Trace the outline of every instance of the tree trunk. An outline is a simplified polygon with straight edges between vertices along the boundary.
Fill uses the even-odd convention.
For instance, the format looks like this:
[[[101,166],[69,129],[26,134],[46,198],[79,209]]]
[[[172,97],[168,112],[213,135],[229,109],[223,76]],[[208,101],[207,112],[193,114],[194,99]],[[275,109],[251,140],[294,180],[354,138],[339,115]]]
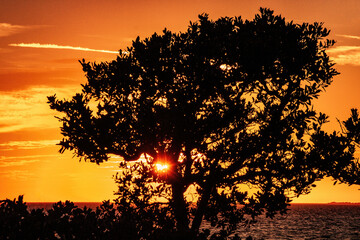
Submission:
[[[211,190],[212,190],[211,186],[207,185],[207,186],[204,190],[204,192],[197,207],[197,208],[194,219],[192,223],[191,230],[193,232],[198,232],[203,218],[208,201],[210,197]]]
[[[172,191],[175,217],[176,219],[176,227],[178,231],[180,234],[185,236],[189,231],[189,224],[188,213],[183,195],[183,188],[182,184],[177,181],[172,184]]]

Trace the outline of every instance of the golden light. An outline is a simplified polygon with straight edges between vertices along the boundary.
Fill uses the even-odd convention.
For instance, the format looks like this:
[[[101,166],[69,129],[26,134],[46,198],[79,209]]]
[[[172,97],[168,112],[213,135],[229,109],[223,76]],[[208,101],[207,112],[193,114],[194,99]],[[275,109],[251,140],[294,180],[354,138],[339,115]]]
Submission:
[[[228,71],[231,70],[231,66],[227,64],[222,64],[221,66],[220,64],[220,69],[224,71]]]
[[[155,164],[155,166],[157,170],[157,171],[164,172],[168,170],[169,166],[166,164],[162,163],[159,163]]]

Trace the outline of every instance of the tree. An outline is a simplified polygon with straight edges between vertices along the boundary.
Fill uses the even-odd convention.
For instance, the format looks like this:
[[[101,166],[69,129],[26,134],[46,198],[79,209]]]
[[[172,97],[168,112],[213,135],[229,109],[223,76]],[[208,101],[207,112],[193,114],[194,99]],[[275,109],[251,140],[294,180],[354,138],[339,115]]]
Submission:
[[[196,236],[204,218],[223,230],[221,234],[228,235],[247,214],[254,217],[265,212],[270,217],[279,212],[285,212],[291,198],[308,193],[316,180],[329,176],[338,181],[353,184],[359,184],[359,162],[353,157],[360,135],[359,119],[356,110],[352,110],[352,116],[342,124],[343,132],[325,133],[321,127],[327,120],[327,116],[313,109],[313,102],[325,88],[330,85],[334,76],[338,74],[325,51],[335,43],[327,38],[329,32],[321,23],[307,24],[297,24],[289,22],[269,9],[261,9],[252,21],[225,17],[212,22],[205,13],[183,33],[173,33],[166,29],[160,35],[156,33],[142,41],[139,36],[126,51],[120,50],[119,56],[113,62],[89,63],[84,60],[80,61],[87,78],[82,90],[69,100],[59,100],[55,95],[48,98],[51,108],[63,113],[61,131],[63,135],[60,152],[71,149],[79,157],[98,164],[108,160],[110,155],[119,155],[125,160],[120,166],[124,171],[117,176],[119,203],[132,209],[133,213],[147,218],[147,214],[156,212],[153,227],[167,229],[182,235]],[[166,170],[157,169],[158,164],[166,165]],[[145,160],[137,161],[142,155]],[[249,192],[247,186],[251,187],[253,191]]]

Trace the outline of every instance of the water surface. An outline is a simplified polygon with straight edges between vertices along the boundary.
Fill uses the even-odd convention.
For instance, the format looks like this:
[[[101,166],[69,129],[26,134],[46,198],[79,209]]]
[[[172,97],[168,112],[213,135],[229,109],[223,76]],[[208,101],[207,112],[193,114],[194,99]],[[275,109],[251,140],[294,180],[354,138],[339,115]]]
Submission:
[[[251,236],[256,239],[270,239],[268,240],[286,239],[355,239],[360,240],[360,205],[341,205],[319,204],[295,204],[290,207],[290,211],[285,215],[279,215],[272,219],[266,218],[262,215],[257,223],[245,229],[240,229],[237,233],[239,236],[244,237]]]

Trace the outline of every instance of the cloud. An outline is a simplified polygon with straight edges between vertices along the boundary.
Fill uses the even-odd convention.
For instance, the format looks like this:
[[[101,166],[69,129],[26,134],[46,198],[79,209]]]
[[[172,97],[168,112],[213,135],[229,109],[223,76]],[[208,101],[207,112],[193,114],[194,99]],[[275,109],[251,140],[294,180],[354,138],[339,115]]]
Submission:
[[[1,168],[22,166],[28,164],[36,162],[40,162],[39,161],[38,159],[24,160],[10,160],[6,161],[2,160],[4,158],[1,158],[0,167]]]
[[[0,97],[0,133],[10,132],[28,129],[41,129],[58,128],[59,124],[58,120],[54,118],[55,112],[50,109],[47,103],[47,96],[51,95],[56,92],[58,97],[62,98],[71,96],[75,92],[74,88],[44,88],[34,88],[13,92],[1,92]],[[42,144],[48,144],[48,142],[43,142],[36,145],[39,146]],[[20,142],[13,142],[13,144],[20,144]],[[29,148],[30,141],[26,144]]]
[[[353,65],[360,66],[360,46],[339,46],[327,50],[330,56],[331,60],[333,60],[336,64],[343,65]]]
[[[360,46],[338,46],[327,50],[331,58],[336,64],[343,65],[351,65],[360,66]],[[360,36],[350,35],[340,34],[335,35],[337,36],[350,39],[360,40]]]
[[[14,25],[7,23],[0,23],[0,37],[3,37],[15,34],[20,32],[28,28],[30,28],[29,27],[18,25]]]
[[[328,53],[342,53],[356,50],[360,50],[360,46],[336,46],[338,47],[334,47],[327,50]]]
[[[10,170],[8,171],[0,171],[1,177],[4,178],[8,178],[12,180],[28,180],[28,178],[33,177],[36,175],[33,173],[31,173],[27,170]]]
[[[17,156],[0,156],[0,161],[11,161],[15,159],[20,160],[20,159],[24,160],[35,159],[44,158],[48,158],[59,157],[59,155],[57,154],[45,154],[41,155],[33,155]]]
[[[38,141],[11,141],[4,143],[0,144],[0,148],[3,148],[3,150],[14,150],[23,149],[25,150],[32,149],[45,148],[43,147],[55,146],[58,142],[59,144],[59,140],[40,140]]]
[[[360,36],[348,35],[338,34],[335,36],[338,36],[346,38],[355,39],[360,40]]]
[[[36,48],[55,49],[74,50],[80,51],[97,52],[107,53],[118,54],[119,52],[117,51],[103,50],[87,48],[82,47],[66,46],[54,44],[49,44],[31,43],[11,43],[13,44],[9,44],[9,46],[18,47]]]
[[[40,159],[47,158],[55,158],[60,156],[57,154],[45,154],[43,155],[39,155],[11,156],[0,156],[0,168],[14,167],[23,166],[29,164],[35,163],[36,162],[40,162]]]

